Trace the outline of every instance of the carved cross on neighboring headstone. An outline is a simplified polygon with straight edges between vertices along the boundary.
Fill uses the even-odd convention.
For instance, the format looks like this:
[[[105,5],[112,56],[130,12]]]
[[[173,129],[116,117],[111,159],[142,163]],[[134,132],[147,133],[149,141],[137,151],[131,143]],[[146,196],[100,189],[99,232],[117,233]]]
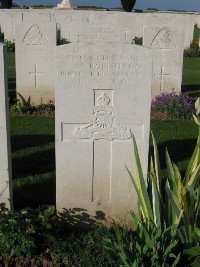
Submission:
[[[35,88],[38,88],[38,76],[42,76],[44,74],[42,72],[38,72],[37,69],[37,65],[35,65],[35,69],[34,72],[29,72],[29,75],[34,76],[34,84]]]
[[[159,74],[154,74],[154,77],[156,77],[156,76],[160,78],[160,92],[162,92],[164,88],[164,78],[167,76],[171,76],[171,74],[169,74],[165,73],[165,69],[164,65],[161,65],[161,73]]]
[[[128,41],[128,35],[130,31],[126,28],[123,32],[124,32],[125,36],[125,41]]]

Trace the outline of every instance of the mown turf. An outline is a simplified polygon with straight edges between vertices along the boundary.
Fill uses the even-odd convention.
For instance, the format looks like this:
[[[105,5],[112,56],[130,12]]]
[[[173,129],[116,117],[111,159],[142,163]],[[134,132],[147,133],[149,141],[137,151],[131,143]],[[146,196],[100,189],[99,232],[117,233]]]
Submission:
[[[200,58],[184,58],[183,67],[182,86],[182,91],[184,92],[195,93],[200,93]]]
[[[198,128],[193,121],[181,120],[151,120],[151,129],[156,139],[158,146],[162,169],[165,169],[165,153],[167,148],[172,161],[176,163],[182,173],[186,168],[188,161],[192,154],[196,143],[198,132]]]
[[[8,52],[7,56],[8,62],[8,81],[9,95],[11,99],[15,99],[16,97],[16,80],[15,63],[15,53],[13,52]]]
[[[30,206],[35,207],[41,204],[55,204],[55,153],[54,130],[54,119],[49,117],[35,116],[15,116],[11,118],[11,136],[12,158],[12,164],[14,184],[14,202],[16,208],[21,208],[25,206]]]
[[[42,116],[13,116],[11,120],[11,132],[13,176],[14,182],[14,202],[16,208],[21,208],[27,206],[35,207],[41,204],[55,204],[55,163],[54,118]],[[162,166],[163,170],[165,167],[165,148],[167,147],[172,160],[180,166],[181,172],[185,169],[189,158],[191,155],[195,145],[198,130],[193,121],[178,121],[168,120],[170,121],[153,120],[151,123],[151,128],[156,138],[158,145]]]

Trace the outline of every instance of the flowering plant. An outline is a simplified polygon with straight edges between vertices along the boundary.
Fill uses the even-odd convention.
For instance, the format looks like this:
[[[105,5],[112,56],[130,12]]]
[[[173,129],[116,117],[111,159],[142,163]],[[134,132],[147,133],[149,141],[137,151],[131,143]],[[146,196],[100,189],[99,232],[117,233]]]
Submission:
[[[178,94],[174,92],[169,93],[165,92],[166,93],[162,93],[154,98],[152,101],[152,111],[161,112],[165,113],[165,114],[169,115],[170,118],[175,119],[191,119],[192,117],[192,113],[196,112],[195,111],[195,107],[194,104],[195,100],[194,98],[188,95],[184,94]]]

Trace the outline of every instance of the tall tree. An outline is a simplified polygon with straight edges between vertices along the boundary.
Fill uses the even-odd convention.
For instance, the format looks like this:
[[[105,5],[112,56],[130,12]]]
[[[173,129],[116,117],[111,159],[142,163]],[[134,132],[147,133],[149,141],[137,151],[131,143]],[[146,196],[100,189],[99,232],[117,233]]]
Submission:
[[[0,1],[2,8],[6,8],[10,9],[12,6],[12,0],[0,0]]]
[[[121,3],[124,10],[128,12],[131,12],[136,2],[136,0],[121,0]]]

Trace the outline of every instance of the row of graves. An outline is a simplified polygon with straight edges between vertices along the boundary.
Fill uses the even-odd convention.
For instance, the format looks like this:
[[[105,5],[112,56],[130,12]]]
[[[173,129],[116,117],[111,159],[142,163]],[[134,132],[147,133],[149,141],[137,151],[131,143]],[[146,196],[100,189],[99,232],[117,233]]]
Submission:
[[[140,40],[143,46],[150,48],[154,51],[153,61],[152,82],[152,97],[162,92],[174,90],[176,92],[180,92],[181,88],[183,57],[184,48],[189,48],[193,38],[194,25],[198,23],[200,16],[196,14],[156,13],[130,13],[111,11],[60,10],[53,9],[41,10],[29,10],[17,9],[15,10],[0,10],[0,28],[7,40],[15,41],[16,47],[16,83],[18,95],[23,97],[26,100],[30,98],[32,104],[46,103],[55,100],[54,79],[54,48],[56,47],[59,35],[64,43],[68,44],[87,43],[91,42],[96,43],[133,44]],[[132,78],[124,76],[126,80]],[[125,71],[123,75],[128,75]]]
[[[132,151],[132,134],[136,137],[144,173],[147,174],[151,100],[153,96],[163,92],[173,90],[180,92],[181,86],[183,53],[185,40],[185,16],[174,14],[142,14],[102,11],[67,10],[58,12],[48,11],[11,10],[13,11],[1,11],[0,17],[3,30],[2,17],[9,13],[15,22],[11,27],[14,35],[16,46],[16,68],[17,90],[19,95],[26,99],[30,97],[32,104],[45,103],[55,99],[56,112],[55,117],[56,131],[55,135],[56,149],[56,204],[58,210],[83,210],[96,217],[99,212],[120,222],[124,220],[130,209],[137,209],[137,198],[124,164],[134,171]],[[0,137],[2,141],[0,157],[0,201],[12,207],[12,179],[11,174],[8,109],[8,101],[6,53],[4,45],[0,45],[0,82],[1,86],[0,97]],[[65,45],[56,46],[56,34],[58,27],[61,32],[61,36],[67,40]],[[143,45],[134,45],[134,39],[141,35],[143,39]]]
[[[0,10],[0,26],[6,40],[15,40],[16,46],[16,72],[17,92],[26,99],[30,97],[33,104],[47,103],[49,100],[54,101],[54,86],[53,71],[54,49],[58,38],[58,31],[64,43],[112,42],[116,44],[132,44],[137,43],[138,38],[142,40],[144,46],[154,49],[152,92],[152,97],[164,91],[174,90],[180,92],[181,86],[183,55],[184,48],[189,47],[193,37],[194,24],[197,24],[200,16],[195,14],[155,13],[130,13],[111,11],[62,10],[49,9],[45,10],[29,10],[18,9],[14,10]]]

